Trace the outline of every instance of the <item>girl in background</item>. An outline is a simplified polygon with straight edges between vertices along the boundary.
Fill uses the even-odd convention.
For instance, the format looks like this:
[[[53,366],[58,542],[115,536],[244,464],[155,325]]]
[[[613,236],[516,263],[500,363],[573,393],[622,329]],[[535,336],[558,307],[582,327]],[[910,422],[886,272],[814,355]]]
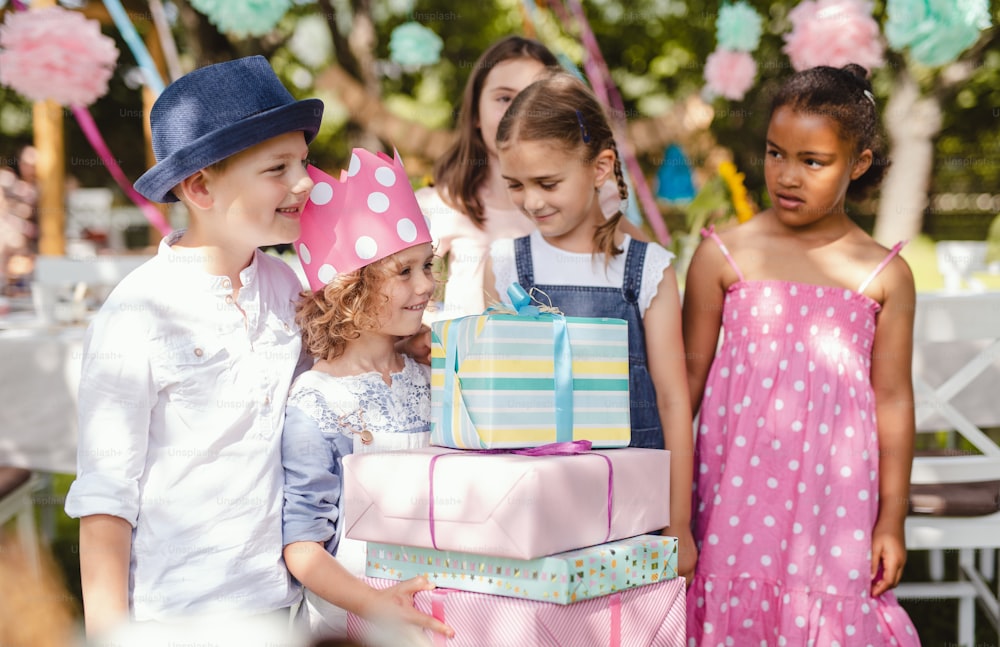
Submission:
[[[517,94],[533,81],[561,68],[555,56],[542,43],[517,36],[509,36],[494,43],[476,61],[464,91],[456,125],[457,139],[450,149],[435,163],[433,187],[426,187],[417,192],[418,201],[428,218],[437,253],[447,264],[448,275],[444,290],[443,311],[433,314],[434,318],[450,318],[481,313],[485,307],[483,292],[483,269],[489,246],[494,240],[524,236],[536,227],[511,201],[497,163],[496,131],[499,121]],[[610,185],[603,195],[604,213],[613,214],[619,209],[619,194]],[[645,241],[644,235],[627,220],[621,224],[633,236]]]

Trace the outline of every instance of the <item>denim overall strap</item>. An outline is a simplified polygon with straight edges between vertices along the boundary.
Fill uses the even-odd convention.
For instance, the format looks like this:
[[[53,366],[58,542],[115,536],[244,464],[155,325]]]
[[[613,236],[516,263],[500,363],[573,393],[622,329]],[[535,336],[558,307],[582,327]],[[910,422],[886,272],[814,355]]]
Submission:
[[[635,240],[630,242],[625,265],[625,275],[621,288],[606,287],[536,284],[534,280],[530,240],[526,237],[515,241],[515,261],[520,285],[526,290],[537,288],[551,298],[551,303],[568,316],[583,317],[605,317],[623,319],[628,323],[628,331],[631,419],[632,435],[630,446],[663,448],[663,436],[656,401],[655,391],[646,361],[646,348],[641,308],[638,302],[647,245]]]
[[[519,284],[530,293],[530,288],[534,285],[533,266],[531,251],[530,236],[524,236],[514,240],[515,254],[515,260]]]

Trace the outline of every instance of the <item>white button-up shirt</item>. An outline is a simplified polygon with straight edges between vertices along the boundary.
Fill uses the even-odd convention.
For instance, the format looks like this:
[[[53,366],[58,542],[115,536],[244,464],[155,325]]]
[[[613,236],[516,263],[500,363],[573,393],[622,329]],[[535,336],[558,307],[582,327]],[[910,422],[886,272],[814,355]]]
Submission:
[[[158,255],[126,277],[107,299],[86,334],[79,399],[78,475],[67,496],[66,511],[72,518],[103,513],[123,518],[134,526],[130,570],[130,604],[135,621],[161,620],[208,613],[264,613],[294,604],[301,594],[283,564],[281,525],[283,472],[279,453],[284,404],[294,374],[302,361],[300,336],[294,321],[294,303],[301,286],[293,271],[282,262],[259,251],[240,277],[243,286],[234,300],[230,279],[205,273],[200,252],[171,247],[181,231],[161,243]]]

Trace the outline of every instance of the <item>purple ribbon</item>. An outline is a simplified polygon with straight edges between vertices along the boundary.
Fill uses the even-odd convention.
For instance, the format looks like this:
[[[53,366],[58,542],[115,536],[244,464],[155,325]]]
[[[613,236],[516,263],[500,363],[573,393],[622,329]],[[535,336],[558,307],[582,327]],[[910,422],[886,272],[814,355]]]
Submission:
[[[588,440],[577,440],[573,441],[552,443],[532,448],[509,450],[500,449],[484,450],[466,450],[437,454],[432,457],[429,464],[429,505],[428,517],[432,546],[435,550],[439,550],[436,542],[435,517],[434,473],[437,460],[445,456],[466,455],[513,454],[533,457],[584,455],[591,451],[592,443]],[[598,456],[606,461],[608,468],[607,524],[607,533],[603,543],[609,542],[611,535],[613,504],[613,465],[611,461],[606,455],[593,453],[592,456]]]

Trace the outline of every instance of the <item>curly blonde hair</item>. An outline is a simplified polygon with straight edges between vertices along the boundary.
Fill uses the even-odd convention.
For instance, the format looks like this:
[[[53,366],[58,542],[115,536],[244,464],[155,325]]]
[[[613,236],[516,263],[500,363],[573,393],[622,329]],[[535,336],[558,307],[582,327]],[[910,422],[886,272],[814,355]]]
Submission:
[[[343,354],[348,341],[358,338],[362,331],[377,330],[380,316],[389,299],[381,291],[388,278],[398,271],[399,263],[392,255],[356,270],[338,275],[320,291],[303,291],[297,304],[295,319],[301,330],[303,345],[309,354],[316,359],[335,359]]]

